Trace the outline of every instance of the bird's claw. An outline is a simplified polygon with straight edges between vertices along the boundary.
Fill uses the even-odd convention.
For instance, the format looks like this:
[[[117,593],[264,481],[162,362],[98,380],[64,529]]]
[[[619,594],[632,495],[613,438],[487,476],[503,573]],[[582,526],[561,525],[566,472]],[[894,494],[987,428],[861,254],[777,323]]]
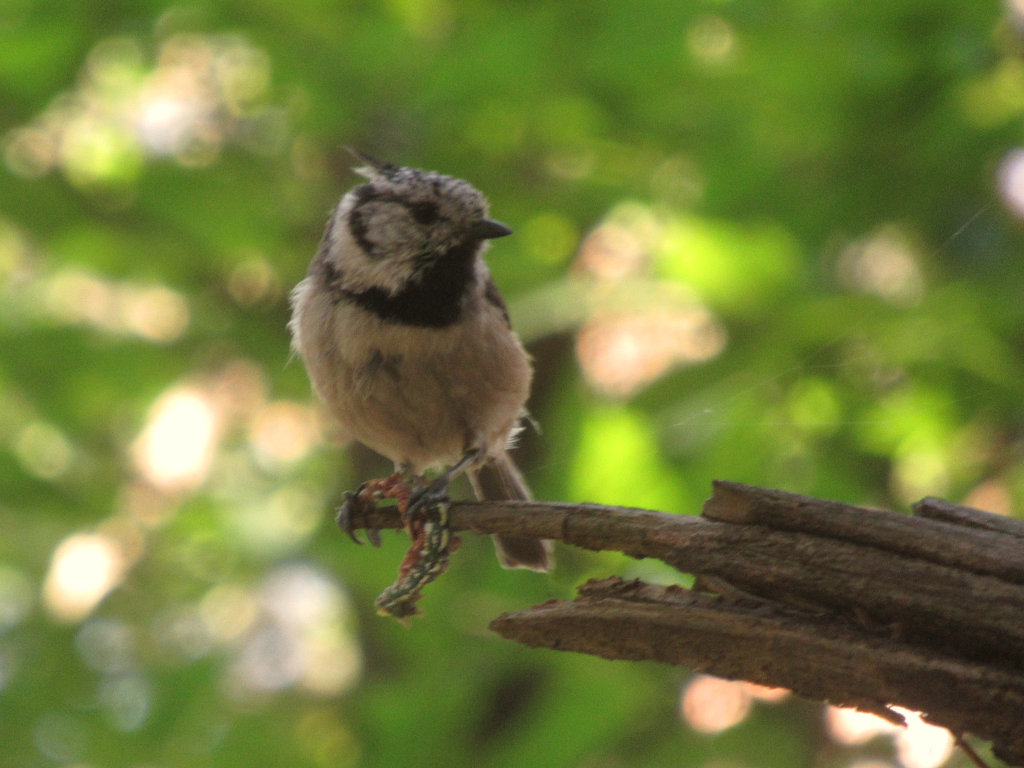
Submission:
[[[400,471],[388,477],[366,482],[355,492],[346,492],[336,515],[337,524],[356,544],[363,544],[356,534],[358,528],[366,529],[368,540],[375,546],[381,546],[379,529],[367,524],[381,499],[395,499],[398,513],[413,543],[400,565],[398,579],[379,596],[375,604],[379,614],[392,616],[406,622],[419,611],[416,605],[425,586],[439,577],[447,569],[451,553],[455,551],[459,542],[450,530],[448,490],[455,473],[450,470],[429,482],[420,476]]]
[[[336,522],[340,529],[344,532],[357,544],[364,544],[356,534],[357,528],[365,528],[368,540],[374,547],[380,547],[381,539],[379,529],[372,527],[368,527],[363,524],[366,514],[374,510],[376,506],[371,499],[367,499],[364,493],[367,484],[363,484],[355,493],[346,491],[341,505],[338,509],[336,515]]]

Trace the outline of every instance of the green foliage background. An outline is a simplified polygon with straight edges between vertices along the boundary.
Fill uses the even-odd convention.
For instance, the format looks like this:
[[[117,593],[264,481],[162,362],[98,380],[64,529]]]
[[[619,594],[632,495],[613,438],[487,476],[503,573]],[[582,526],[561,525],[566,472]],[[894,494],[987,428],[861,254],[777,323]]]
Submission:
[[[693,515],[716,477],[898,509],[926,493],[1019,513],[1024,502],[1024,266],[1012,175],[1024,117],[1023,16],[992,0],[715,0],[631,2],[395,0],[381,3],[201,0],[193,3],[6,0],[0,7],[0,635],[0,765],[9,766],[845,766],[861,753],[829,743],[818,707],[797,701],[758,707],[741,725],[710,737],[681,724],[677,704],[686,671],[520,649],[487,633],[490,617],[552,597],[567,597],[582,579],[616,573],[669,581],[678,577],[652,564],[564,550],[551,578],[499,571],[486,541],[468,538],[410,630],[372,614],[373,597],[392,580],[404,543],[390,535],[381,551],[351,546],[330,521],[341,491],[386,468],[369,455],[319,443],[297,458],[266,458],[252,436],[266,404],[305,407],[311,399],[302,366],[288,363],[287,289],[302,277],[331,205],[354,181],[341,145],[467,178],[489,195],[493,214],[518,232],[495,246],[488,261],[538,362],[533,411],[543,430],[524,439],[520,460],[539,497],[648,506]],[[160,397],[179,386],[213,393],[224,418],[201,483],[176,490],[147,486],[133,451]],[[697,323],[717,346],[617,392],[581,374],[577,335],[645,317],[649,336],[674,333],[665,316]],[[104,600],[83,615],[60,620],[44,596],[60,545],[78,534],[114,544],[125,568]],[[627,241],[640,265],[597,275],[579,243],[598,227]],[[217,85],[197,117],[181,79],[191,66]],[[297,628],[280,617],[309,600],[316,617]],[[168,309],[155,328],[132,318],[152,305]],[[171,113],[191,129],[175,135],[159,117]],[[155,101],[160,82],[183,101]]]

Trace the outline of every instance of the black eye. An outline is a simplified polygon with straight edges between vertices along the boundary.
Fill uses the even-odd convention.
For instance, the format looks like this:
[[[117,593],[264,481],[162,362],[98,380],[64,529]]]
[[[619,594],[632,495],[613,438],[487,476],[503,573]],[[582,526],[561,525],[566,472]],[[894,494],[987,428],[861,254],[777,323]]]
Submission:
[[[424,225],[430,225],[436,222],[440,218],[440,213],[437,205],[432,202],[422,202],[408,206],[409,212],[417,223]]]

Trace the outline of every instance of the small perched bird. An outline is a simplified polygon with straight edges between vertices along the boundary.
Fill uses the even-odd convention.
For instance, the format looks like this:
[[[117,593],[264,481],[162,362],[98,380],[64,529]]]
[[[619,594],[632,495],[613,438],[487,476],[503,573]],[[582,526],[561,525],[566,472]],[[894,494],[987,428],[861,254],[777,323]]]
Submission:
[[[433,469],[448,469],[443,482],[464,469],[479,500],[530,499],[532,495],[507,452],[523,418],[532,376],[531,362],[510,324],[507,310],[482,257],[490,240],[511,234],[509,227],[488,218],[488,201],[466,181],[429,171],[400,167],[354,153],[364,164],[354,170],[368,180],[343,196],[333,213],[306,276],[292,292],[291,343],[304,362],[314,388],[338,422],[343,432],[394,462],[397,472],[409,477]],[[499,536],[494,538],[499,559],[504,567],[548,571],[552,564],[551,543],[543,540]]]

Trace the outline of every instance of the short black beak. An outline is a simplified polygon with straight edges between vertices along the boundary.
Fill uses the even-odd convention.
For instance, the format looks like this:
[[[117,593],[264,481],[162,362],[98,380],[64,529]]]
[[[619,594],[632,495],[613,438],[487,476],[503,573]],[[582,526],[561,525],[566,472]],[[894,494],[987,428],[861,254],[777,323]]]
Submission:
[[[483,219],[472,226],[470,230],[471,239],[478,240],[494,239],[512,234],[513,230],[501,223],[493,220]]]

